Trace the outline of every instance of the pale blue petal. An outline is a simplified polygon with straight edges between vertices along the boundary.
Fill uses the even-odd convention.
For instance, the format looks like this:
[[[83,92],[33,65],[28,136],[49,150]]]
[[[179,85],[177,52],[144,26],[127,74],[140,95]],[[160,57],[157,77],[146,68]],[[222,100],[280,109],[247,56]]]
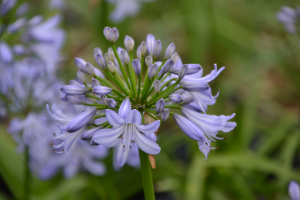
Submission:
[[[130,123],[133,124],[140,125],[142,122],[142,120],[140,112],[134,109],[134,110],[129,111],[125,117],[126,124]]]
[[[160,121],[158,120],[155,121],[150,124],[146,125],[136,125],[137,129],[142,132],[145,133],[152,133],[156,132],[160,125]]]
[[[291,181],[289,185],[288,192],[289,190],[289,194],[291,198],[291,200],[299,200],[300,198],[300,189],[298,183],[294,181]]]
[[[158,154],[159,153],[161,149],[158,144],[154,142],[141,133],[135,128],[134,129],[134,136],[137,146],[143,151],[149,154],[154,155]]]
[[[119,109],[119,112],[118,113],[120,117],[125,118],[125,117],[127,114],[131,109],[131,103],[129,97],[127,97],[122,103]]]
[[[97,132],[93,135],[92,140],[93,141],[99,144],[105,145],[109,145],[119,138],[125,130],[125,125],[123,125],[116,128],[106,129],[102,129]]]
[[[200,140],[205,137],[204,133],[201,131],[199,127],[198,127],[192,122],[183,116],[182,116],[178,114],[174,114],[173,117],[177,124],[184,133],[189,137],[194,140]]]
[[[106,112],[106,117],[108,121],[112,126],[117,127],[118,127],[125,123],[124,119],[119,116],[116,112],[109,109],[107,109]]]
[[[116,164],[120,167],[124,166],[125,162],[126,163],[128,156],[130,152],[130,151],[129,147],[127,150],[124,146],[123,148],[123,144],[121,142],[117,148],[117,151],[115,157]]]

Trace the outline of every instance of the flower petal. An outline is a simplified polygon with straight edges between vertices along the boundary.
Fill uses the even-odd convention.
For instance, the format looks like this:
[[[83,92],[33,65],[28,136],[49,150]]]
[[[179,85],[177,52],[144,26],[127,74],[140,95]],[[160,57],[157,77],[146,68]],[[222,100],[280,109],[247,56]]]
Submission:
[[[134,110],[129,111],[125,117],[126,124],[130,123],[133,124],[140,125],[142,122],[142,120],[140,112],[134,109]]]
[[[160,125],[160,121],[158,120],[155,121],[150,124],[146,125],[136,125],[137,129],[142,132],[145,133],[152,133],[156,132]]]
[[[94,108],[87,110],[82,113],[76,117],[68,124],[66,128],[67,132],[74,132],[78,130],[89,123],[90,121],[96,113],[97,112],[97,108]]]
[[[119,113],[120,117],[125,118],[125,116],[131,109],[131,103],[129,97],[127,97],[122,103],[119,109],[118,115]]]
[[[201,129],[198,127],[192,122],[185,117],[178,114],[174,114],[173,117],[177,124],[184,133],[189,137],[194,140],[196,140],[198,141],[205,137],[205,136]]]
[[[161,149],[158,144],[154,142],[141,133],[135,128],[134,129],[134,136],[137,146],[143,151],[149,154],[154,155],[159,153]]]
[[[125,148],[121,142],[117,148],[117,151],[115,157],[116,164],[120,167],[124,166],[125,162],[126,163],[128,156],[130,152],[130,150]]]
[[[125,123],[124,119],[119,116],[116,112],[109,109],[107,109],[106,112],[106,117],[108,121],[112,126],[116,127],[120,126]]]
[[[95,133],[92,138],[92,141],[94,141],[99,144],[105,145],[109,145],[119,138],[124,131],[125,125],[123,125],[116,128],[106,129],[102,129]]]

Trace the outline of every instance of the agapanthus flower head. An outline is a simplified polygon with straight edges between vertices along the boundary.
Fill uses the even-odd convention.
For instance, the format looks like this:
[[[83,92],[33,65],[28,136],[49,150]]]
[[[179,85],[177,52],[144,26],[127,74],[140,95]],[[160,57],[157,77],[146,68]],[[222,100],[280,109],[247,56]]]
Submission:
[[[200,64],[183,64],[175,49],[175,44],[168,45],[163,61],[157,61],[162,48],[162,43],[151,34],[146,37],[146,42],[142,42],[137,49],[137,59],[133,58],[134,54],[133,49],[134,39],[126,35],[124,42],[126,49],[116,48],[115,43],[112,39],[111,35],[114,28],[106,27],[103,34],[112,45],[102,57],[102,51],[97,47],[94,52],[94,57],[103,76],[101,77],[96,74],[91,74],[85,67],[87,62],[80,58],[75,58],[75,63],[79,69],[78,76],[79,82],[74,80],[68,85],[62,87],[61,91],[66,95],[65,99],[70,103],[83,105],[85,110],[73,118],[57,116],[58,111],[48,109],[51,116],[60,123],[60,129],[63,133],[60,138],[64,140],[66,153],[70,155],[75,146],[74,141],[78,139],[89,140],[92,145],[98,144],[116,148],[115,161],[118,166],[123,166],[126,162],[132,148],[138,147],[142,151],[152,155],[158,154],[160,150],[157,139],[157,135],[160,124],[168,119],[169,115],[173,115],[175,120],[181,129],[192,139],[199,143],[199,149],[207,156],[211,149],[216,149],[210,146],[210,142],[220,139],[217,135],[218,131],[228,132],[236,126],[236,122],[227,122],[235,116],[217,116],[205,114],[208,106],[214,104],[218,95],[213,96],[208,83],[218,76],[224,67],[218,70],[216,64],[214,70],[206,76],[202,77],[203,71]],[[181,110],[184,116],[174,113],[173,109]],[[147,50],[149,55],[145,55]]]

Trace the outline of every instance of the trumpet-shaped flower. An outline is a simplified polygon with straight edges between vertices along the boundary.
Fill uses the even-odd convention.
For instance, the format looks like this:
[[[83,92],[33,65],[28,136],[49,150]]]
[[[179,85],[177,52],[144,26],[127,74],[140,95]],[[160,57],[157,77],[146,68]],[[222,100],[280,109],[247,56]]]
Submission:
[[[140,112],[136,110],[131,110],[131,104],[129,98],[126,98],[122,103],[117,114],[115,111],[109,110],[106,111],[106,115],[108,122],[114,127],[110,129],[104,129],[100,130],[93,135],[92,141],[109,147],[117,145],[117,151],[115,156],[115,160],[118,166],[122,167],[127,160],[130,151],[133,146],[136,145],[143,151],[149,154],[155,155],[159,153],[161,149],[158,144],[154,142],[145,136],[145,134],[149,134],[154,132],[158,129],[160,125],[160,121],[156,121],[150,124],[146,125],[142,125],[142,118]]]

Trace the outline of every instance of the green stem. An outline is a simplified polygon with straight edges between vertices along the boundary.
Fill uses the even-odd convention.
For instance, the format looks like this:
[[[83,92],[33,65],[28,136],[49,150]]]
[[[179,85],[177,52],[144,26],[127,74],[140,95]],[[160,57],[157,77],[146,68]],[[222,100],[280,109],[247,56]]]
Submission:
[[[140,150],[139,149],[139,154],[141,167],[142,181],[144,193],[145,200],[155,200],[154,190],[152,178],[152,173],[150,164],[148,154]]]
[[[25,154],[24,152],[25,157],[25,161],[24,163],[25,167],[24,186],[24,198],[25,200],[29,200],[30,192],[30,183],[29,185],[30,180],[30,176],[29,161],[29,146],[26,145],[25,148]]]
[[[115,56],[116,57],[120,68],[124,79],[126,83],[128,88],[130,88],[130,84],[128,80],[128,76],[127,76],[121,61],[118,54],[116,49],[115,44],[112,44],[112,46]]]

